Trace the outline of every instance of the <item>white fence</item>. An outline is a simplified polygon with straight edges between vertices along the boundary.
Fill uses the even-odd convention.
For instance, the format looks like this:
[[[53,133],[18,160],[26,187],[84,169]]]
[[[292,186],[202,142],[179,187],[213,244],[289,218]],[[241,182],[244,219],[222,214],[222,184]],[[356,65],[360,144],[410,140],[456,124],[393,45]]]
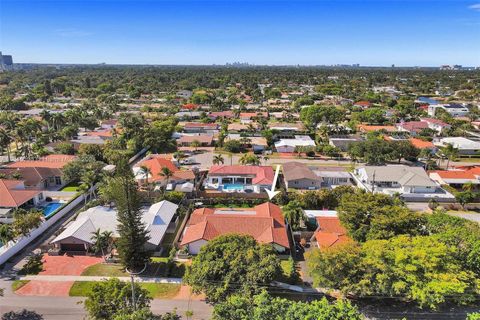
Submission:
[[[12,241],[0,248],[0,265],[1,265],[8,261],[12,257],[19,252],[35,239],[46,231],[50,227],[69,212],[80,203],[84,200],[85,194],[81,194],[57,212],[50,218],[42,223],[39,227],[31,231],[29,236],[20,238],[15,241]]]

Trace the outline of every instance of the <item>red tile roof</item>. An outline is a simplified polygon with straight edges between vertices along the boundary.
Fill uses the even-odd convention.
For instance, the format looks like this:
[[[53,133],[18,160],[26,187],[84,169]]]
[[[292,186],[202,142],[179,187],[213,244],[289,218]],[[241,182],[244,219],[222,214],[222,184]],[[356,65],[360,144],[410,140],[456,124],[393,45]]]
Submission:
[[[31,189],[23,189],[23,181],[19,180],[10,180],[0,179],[0,207],[15,208],[27,202],[41,192],[41,190]]]
[[[213,165],[209,171],[209,175],[219,175],[223,176],[234,175],[253,175],[252,184],[272,184],[274,177],[274,172],[271,166],[258,166],[236,165],[231,166],[227,165]]]
[[[428,124],[427,122],[417,121],[409,121],[411,122],[406,122],[398,124],[398,126],[410,132],[419,132],[423,130],[424,129],[428,128]]]
[[[373,104],[368,101],[359,101],[353,104],[356,106],[368,107],[372,105]]]
[[[159,181],[161,181],[165,178],[159,174],[163,171],[161,169],[165,167],[169,169],[173,172],[177,171],[179,169],[170,160],[160,156],[154,156],[153,158],[142,161],[138,163],[137,167],[145,166],[149,168],[151,172],[151,178],[148,179],[152,182]]]
[[[431,149],[435,148],[434,144],[432,142],[426,141],[420,139],[414,138],[410,138],[409,140],[416,148],[421,149]]]
[[[189,122],[184,124],[184,127],[197,128],[207,128],[214,129],[218,128],[218,125],[215,123],[205,123],[193,122]]]
[[[332,247],[332,246],[347,242],[352,240],[346,235],[346,229],[342,226],[338,217],[317,217],[318,228],[315,232],[314,236],[320,249],[324,249]]]
[[[432,118],[421,118],[420,121],[435,124],[444,127],[449,127],[450,125],[438,119]]]
[[[8,165],[7,167],[11,168],[34,167],[59,168],[59,169],[76,158],[76,156],[70,155],[56,154],[48,155],[38,160],[28,160],[18,161]]]
[[[361,131],[369,132],[372,131],[377,131],[384,130],[388,132],[393,132],[397,131],[396,127],[395,126],[391,126],[373,125],[369,125],[361,124],[356,127]]]
[[[233,209],[229,208],[219,209],[207,208],[197,209],[192,213],[182,240],[180,245],[185,245],[200,240],[211,240],[221,235],[232,233],[251,235],[260,243],[274,243],[286,248],[290,247],[284,220],[280,207],[271,203],[267,202],[252,208],[238,208]]]

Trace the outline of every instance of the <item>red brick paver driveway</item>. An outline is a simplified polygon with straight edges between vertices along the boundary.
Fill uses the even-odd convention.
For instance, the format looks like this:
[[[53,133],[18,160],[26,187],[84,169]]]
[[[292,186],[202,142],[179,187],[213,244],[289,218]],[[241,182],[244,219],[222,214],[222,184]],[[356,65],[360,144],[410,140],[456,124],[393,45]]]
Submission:
[[[103,262],[103,259],[98,257],[80,256],[50,256],[45,254],[43,258],[44,264],[43,266],[44,270],[38,274],[41,275],[80,275],[89,266]],[[74,281],[56,282],[52,282],[37,280],[32,280],[15,292],[20,295],[39,296],[69,296],[69,291]]]
[[[45,281],[35,280],[31,281],[16,291],[15,293],[20,295],[29,296],[69,296],[69,291],[73,283],[72,281],[60,282],[51,282]]]
[[[39,275],[80,275],[87,267],[103,262],[103,259],[98,257],[82,256],[69,256],[65,255],[61,256],[50,256],[46,254],[43,258],[44,264],[43,266],[44,270]]]

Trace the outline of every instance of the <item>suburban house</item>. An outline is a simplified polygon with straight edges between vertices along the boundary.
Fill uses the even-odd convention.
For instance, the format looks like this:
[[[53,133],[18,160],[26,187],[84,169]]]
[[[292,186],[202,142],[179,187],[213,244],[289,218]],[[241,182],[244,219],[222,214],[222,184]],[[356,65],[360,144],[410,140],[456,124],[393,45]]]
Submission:
[[[173,189],[180,185],[188,184],[189,185],[195,184],[195,173],[191,170],[181,170],[169,159],[167,159],[165,155],[149,155],[133,167],[133,171],[136,181],[141,184],[150,183],[157,185],[157,187],[163,187],[167,182],[167,178],[162,175],[162,169],[167,168],[172,172],[172,176],[168,179],[168,183],[172,187],[166,189]],[[147,176],[142,167],[147,167],[150,171]]]
[[[274,178],[274,173],[271,166],[260,166],[238,165],[213,165],[210,169],[204,183],[205,189],[218,190],[224,192],[235,192],[258,193],[263,192],[265,188],[270,189]]]
[[[354,107],[358,107],[364,109],[366,109],[372,106],[372,103],[368,101],[358,101],[353,104]]]
[[[239,123],[233,122],[235,123],[232,123],[228,124],[228,132],[247,132],[252,130],[258,130],[258,124],[254,122],[251,122],[247,124]]]
[[[437,109],[442,109],[449,113],[451,116],[456,117],[462,117],[468,115],[469,111],[469,110],[466,106],[459,104],[436,104],[434,105],[429,105],[428,108],[428,115],[432,117],[434,117]]]
[[[65,228],[52,242],[57,248],[63,251],[85,252],[93,245],[92,234],[98,230],[102,232],[107,231],[112,232],[112,237],[115,239],[119,237],[118,229],[117,210],[113,208],[101,206],[96,206],[80,213],[76,219]],[[143,209],[142,221],[144,224],[150,238],[145,246],[150,250],[159,251],[161,243],[166,233],[173,233],[175,229],[175,221],[172,220],[179,206],[165,200],[154,204],[147,209]]]
[[[457,168],[453,170],[435,170],[429,172],[429,177],[436,182],[441,185],[448,185],[459,190],[461,190],[464,185],[468,183],[473,185],[476,190],[480,187],[480,167],[476,166],[472,166],[474,167]]]
[[[416,138],[410,138],[408,139],[413,146],[419,149],[428,149],[433,151],[436,149],[435,145],[431,142]]]
[[[10,211],[17,208],[32,207],[38,205],[44,198],[43,191],[39,189],[29,189],[25,188],[24,181],[20,180],[12,180],[0,179],[0,221],[6,223],[12,222],[10,215]]]
[[[193,122],[189,122],[184,124],[183,131],[186,133],[207,133],[212,135],[218,132],[219,128],[219,125],[215,123],[205,123]]]
[[[400,194],[403,198],[424,199],[438,198],[439,199],[452,199],[455,197],[444,190],[430,178],[422,167],[411,167],[403,165],[390,165],[386,166],[364,166],[355,169],[352,176],[359,187],[370,192],[383,193],[391,195]]]
[[[24,181],[25,188],[50,189],[57,190],[62,187],[65,183],[62,179],[62,170],[58,168],[36,167],[8,168],[0,168],[0,175],[4,176],[5,178],[12,179],[18,178]]]
[[[438,132],[439,133],[443,132],[442,131],[451,127],[450,125],[438,119],[432,118],[420,118],[420,121],[425,122],[428,124],[428,128],[429,128]]]
[[[247,123],[251,122],[254,118],[262,117],[264,118],[268,118],[268,112],[256,112],[258,113],[252,112],[243,112],[245,113],[240,113],[239,118],[240,116],[240,121],[243,123]]]
[[[299,147],[312,147],[314,148],[316,146],[315,141],[308,136],[304,136],[296,135],[294,139],[282,139],[277,142],[275,142],[275,149],[280,153],[292,153],[296,152],[296,148]]]
[[[352,241],[350,237],[347,235],[347,231],[342,225],[335,211],[317,210],[306,210],[307,217],[314,216],[317,227],[311,240],[316,242],[319,249],[323,250],[346,243]]]
[[[249,235],[255,238],[258,242],[272,245],[275,250],[279,253],[288,253],[290,247],[285,220],[284,219],[280,207],[269,202],[250,208],[205,208],[197,209],[192,213],[184,231],[180,246],[187,246],[189,254],[198,254],[201,248],[209,241],[221,235],[234,233],[239,234]]]
[[[349,151],[348,150],[351,144],[357,143],[363,141],[363,139],[359,137],[333,137],[329,138],[329,145],[330,145],[337,148],[343,152]]]
[[[350,173],[346,171],[346,167],[339,167],[328,166],[324,167],[317,167],[313,168],[314,173],[322,180],[321,186],[325,188],[334,188],[338,186],[352,185],[352,177]]]
[[[59,189],[70,181],[64,181],[62,174],[62,168],[68,163],[74,160],[76,157],[72,155],[52,154],[54,155],[48,155],[38,160],[24,160],[15,162],[8,165],[1,170],[16,170],[20,175],[22,179],[26,181],[25,185],[29,187],[36,187],[46,189]]]
[[[226,142],[230,140],[246,141],[246,145],[247,147],[252,149],[252,151],[256,153],[260,153],[264,151],[268,146],[268,144],[266,138],[262,137],[254,136],[243,136],[239,134],[231,133],[226,137],[225,142]]]
[[[374,125],[360,124],[358,125],[357,126],[357,130],[363,133],[366,133],[374,131],[397,132],[397,128],[395,126],[387,125]]]
[[[204,134],[201,134],[197,135],[183,135],[178,139],[176,141],[178,146],[186,147],[190,147],[195,140],[197,142],[199,147],[209,147],[213,145],[213,136],[211,135]]]
[[[290,162],[283,164],[282,170],[285,184],[286,188],[298,189],[303,190],[313,190],[320,189],[322,183],[322,179],[313,172],[306,164],[299,162]]]
[[[215,120],[219,118],[222,119],[230,119],[234,118],[234,114],[233,111],[229,110],[226,111],[212,112],[211,111],[208,115],[208,116],[211,120]]]
[[[458,155],[477,155],[480,151],[480,142],[472,140],[462,137],[447,137],[445,138],[440,138],[433,141],[434,145],[438,147],[444,147],[450,144],[454,147],[458,149]]]
[[[428,128],[429,127],[427,122],[421,121],[411,121],[407,122],[402,122],[397,124],[396,127],[398,131],[403,132],[407,132],[414,136],[421,132],[423,130]]]

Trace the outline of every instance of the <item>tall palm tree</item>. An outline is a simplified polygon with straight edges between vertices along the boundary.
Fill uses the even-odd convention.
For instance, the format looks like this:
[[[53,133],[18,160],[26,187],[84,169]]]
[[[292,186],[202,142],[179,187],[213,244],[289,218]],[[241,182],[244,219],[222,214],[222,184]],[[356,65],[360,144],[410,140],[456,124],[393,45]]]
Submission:
[[[8,160],[9,163],[11,160],[11,153],[10,144],[12,143],[12,139],[10,135],[5,128],[0,128],[0,149],[5,150],[7,154]]]
[[[214,155],[212,163],[218,165],[221,163],[223,166],[224,162],[224,159],[222,155],[221,154],[218,154]]]
[[[448,171],[450,161],[454,160],[458,155],[458,148],[455,148],[452,144],[448,144],[444,147],[442,147],[441,151],[443,155],[447,157],[447,164],[446,168]]]
[[[270,158],[269,156],[265,155],[263,157],[263,161],[265,162],[265,166]]]
[[[260,161],[258,157],[252,153],[247,153],[243,155],[242,156],[239,160],[240,164],[245,165],[259,165],[260,163]]]
[[[159,175],[165,178],[165,185],[164,192],[163,194],[165,195],[168,183],[169,183],[169,179],[173,176],[173,172],[167,167],[162,167],[161,172],[160,171]]]
[[[153,174],[150,168],[144,165],[141,165],[140,168],[140,172],[144,175],[145,179],[145,183],[147,190],[147,195],[149,199],[150,197],[150,192],[149,175]]]

